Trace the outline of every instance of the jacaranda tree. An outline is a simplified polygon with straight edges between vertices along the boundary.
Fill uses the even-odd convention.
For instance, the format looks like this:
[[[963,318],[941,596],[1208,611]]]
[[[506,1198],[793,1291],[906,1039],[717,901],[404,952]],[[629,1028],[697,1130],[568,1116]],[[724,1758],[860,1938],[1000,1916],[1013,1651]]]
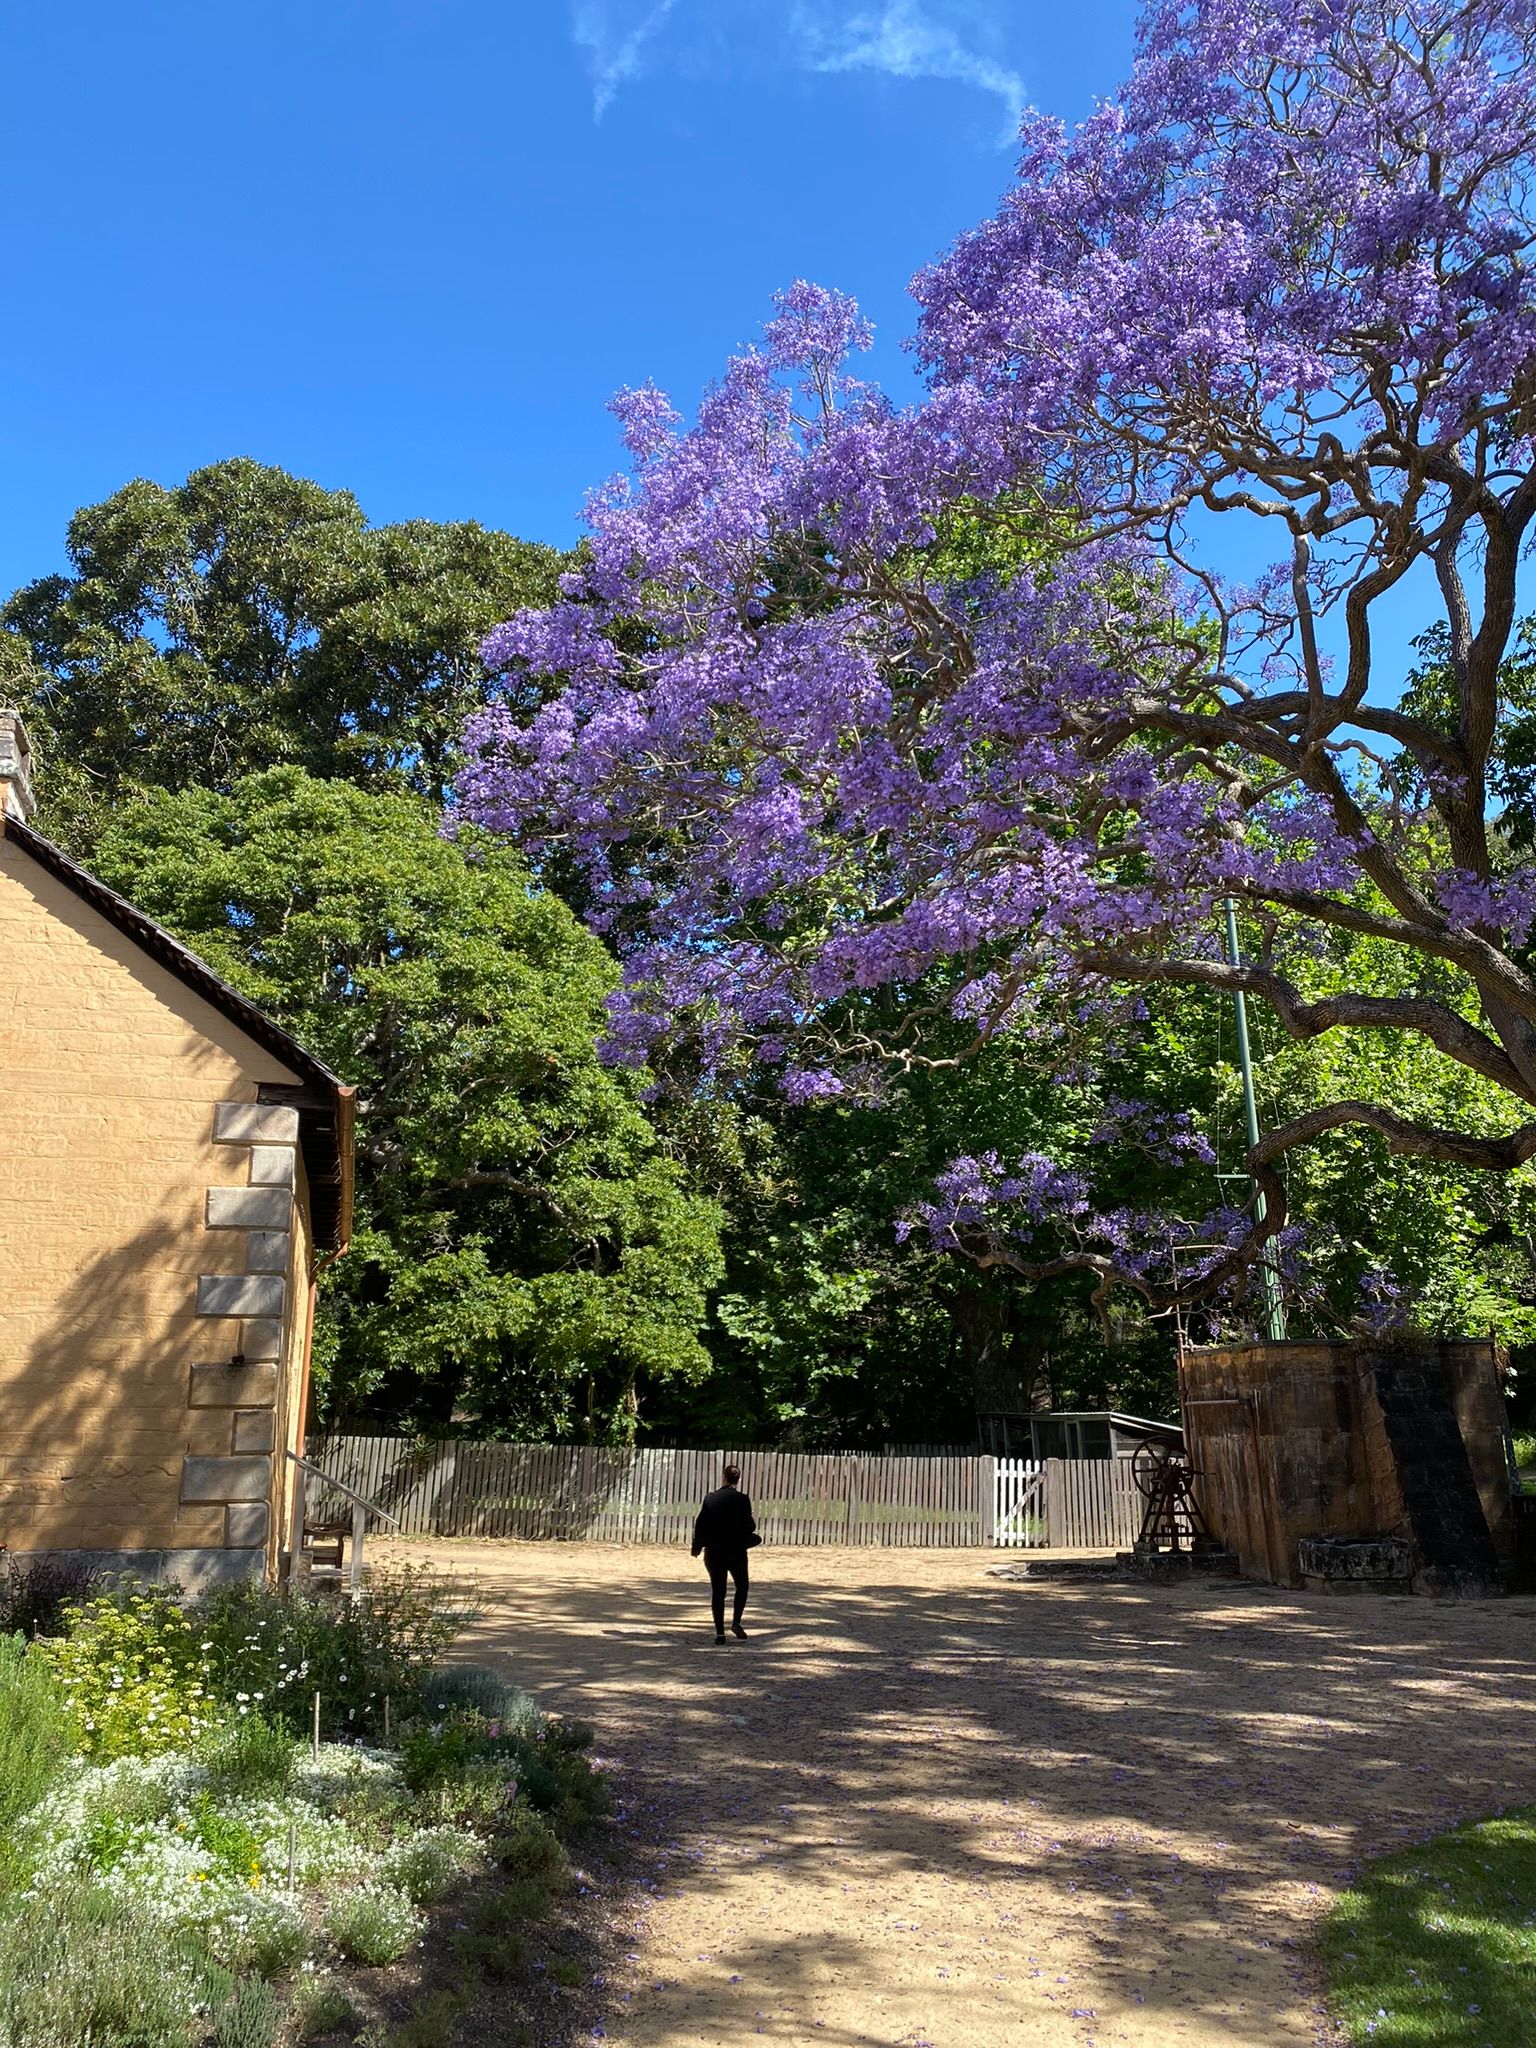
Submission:
[[[1268,1216],[1214,1215],[1185,1228],[1229,1247],[1204,1270],[1207,1287],[1238,1275],[1285,1219],[1282,1155],[1341,1126],[1368,1127],[1399,1153],[1503,1172],[1536,1155],[1536,873],[1501,835],[1487,780],[1522,553],[1536,508],[1536,7],[1528,0],[1159,0],[1144,17],[1130,83],[1076,131],[1030,116],[1015,183],[997,212],[916,282],[927,397],[903,410],[846,371],[868,333],[850,301],[802,283],[783,294],[761,344],[733,360],[688,431],[652,386],[616,400],[635,467],[593,498],[589,552],[556,607],[512,620],[487,646],[509,692],[471,726],[465,812],[579,868],[592,913],[626,960],[612,1031],[621,1058],[687,1044],[715,1071],[747,1058],[776,1065],[792,1099],[848,1093],[925,1054],[934,1004],[990,1035],[1028,1033],[1066,1072],[1076,1034],[1131,1029],[1160,984],[1248,991],[1301,1040],[1334,1029],[1411,1034],[1496,1087],[1510,1114],[1499,1131],[1445,1129],[1369,1099],[1333,1100],[1282,1123],[1250,1155]],[[1169,1230],[1113,1202],[1112,1181],[1046,1157],[957,1159],[923,1214],[938,1239],[1037,1272],[1075,1263],[1159,1295],[1169,1279]],[[1437,608],[1449,688],[1416,705],[1373,656],[1373,621],[1394,591]],[[1302,968],[1334,932],[1380,940],[1412,968],[1392,985],[1311,992]],[[1195,1139],[1120,1104],[1126,1137],[1175,1157]],[[1220,944],[1224,900],[1239,905],[1251,958],[1233,965]],[[531,720],[518,712],[519,675],[560,681]],[[1275,566],[1240,588],[1215,563],[1251,557]]]

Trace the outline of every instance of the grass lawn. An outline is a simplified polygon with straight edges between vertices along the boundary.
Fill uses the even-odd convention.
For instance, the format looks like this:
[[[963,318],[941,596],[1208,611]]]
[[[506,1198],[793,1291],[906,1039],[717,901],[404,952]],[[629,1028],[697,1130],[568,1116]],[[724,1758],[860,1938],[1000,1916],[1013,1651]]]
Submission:
[[[1325,1927],[1324,1946],[1334,2008],[1349,2028],[1351,2042],[1378,2048],[1510,2048],[1536,2042],[1536,1806],[1463,1828],[1372,1863],[1339,1902]]]

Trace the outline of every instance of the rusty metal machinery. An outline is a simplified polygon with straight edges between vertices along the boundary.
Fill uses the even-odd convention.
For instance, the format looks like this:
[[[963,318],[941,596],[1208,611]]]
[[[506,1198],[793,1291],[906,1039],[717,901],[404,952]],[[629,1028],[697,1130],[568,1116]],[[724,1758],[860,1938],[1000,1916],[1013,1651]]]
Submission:
[[[1222,1547],[1209,1528],[1192,1493],[1192,1481],[1199,1476],[1183,1450],[1147,1441],[1138,1446],[1132,1460],[1132,1476],[1146,1504],[1133,1553],[1138,1557],[1204,1555],[1219,1552]]]

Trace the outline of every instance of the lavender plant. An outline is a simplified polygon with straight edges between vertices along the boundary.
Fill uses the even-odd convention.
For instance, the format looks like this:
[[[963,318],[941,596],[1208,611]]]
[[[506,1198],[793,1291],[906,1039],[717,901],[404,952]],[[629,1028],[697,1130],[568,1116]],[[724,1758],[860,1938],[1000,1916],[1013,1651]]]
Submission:
[[[1502,1129],[1446,1129],[1370,1099],[1334,1099],[1281,1123],[1248,1155],[1267,1213],[1221,1213],[1189,1226],[1120,1211],[1052,1160],[958,1160],[920,1221],[940,1241],[1033,1275],[1076,1266],[1166,1300],[1181,1237],[1222,1246],[1184,1265],[1207,1291],[1233,1281],[1286,1223],[1283,1155],[1342,1127],[1375,1131],[1393,1151],[1502,1174],[1536,1155],[1536,872],[1501,838],[1488,784],[1521,557],[1536,510],[1535,11],[1529,0],[1154,0],[1128,84],[1077,130],[1027,117],[1016,182],[996,212],[915,282],[927,397],[903,409],[849,371],[870,333],[850,300],[801,282],[782,295],[760,343],[732,360],[689,428],[650,385],[615,400],[634,468],[591,498],[588,550],[554,608],[517,617],[486,644],[505,691],[468,729],[462,812],[568,865],[626,964],[610,1050],[629,1063],[769,1066],[791,1099],[845,1098],[930,1055],[925,1018],[962,1020],[979,1046],[1004,1031],[1074,1072],[1084,1030],[1130,1025],[1160,986],[1246,991],[1298,1040],[1336,1029],[1409,1034],[1499,1091]],[[1380,607],[1403,592],[1434,591],[1447,653],[1445,705],[1408,700],[1375,654]],[[1409,964],[1388,995],[1365,985],[1312,994],[1295,966],[1341,932],[1381,941]],[[1244,586],[1212,565],[1218,526],[1274,562]],[[1252,957],[1235,966],[1219,942],[1225,899],[1241,907]]]

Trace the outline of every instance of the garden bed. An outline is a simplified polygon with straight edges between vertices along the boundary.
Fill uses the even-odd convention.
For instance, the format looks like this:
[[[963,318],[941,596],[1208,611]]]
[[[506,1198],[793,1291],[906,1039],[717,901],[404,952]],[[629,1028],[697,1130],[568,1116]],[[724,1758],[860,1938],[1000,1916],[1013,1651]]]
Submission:
[[[541,1715],[529,1699],[491,1672],[440,1664],[462,1617],[462,1600],[443,1580],[408,1568],[380,1575],[357,1605],[275,1597],[257,1588],[221,1589],[188,1604],[162,1589],[118,1585],[47,1605],[13,1580],[11,1606],[40,1632],[0,1637],[0,2048],[251,2048],[367,2036],[397,2048],[447,2041],[467,1986],[488,1975],[507,1985],[537,1961],[529,1937],[571,1887],[565,1843],[607,1805],[602,1777],[585,1755],[590,1730]],[[438,2008],[394,2024],[414,1990],[436,1994]],[[452,1962],[453,1998],[432,1993],[439,1951]],[[508,2015],[507,2041],[539,2038]]]

